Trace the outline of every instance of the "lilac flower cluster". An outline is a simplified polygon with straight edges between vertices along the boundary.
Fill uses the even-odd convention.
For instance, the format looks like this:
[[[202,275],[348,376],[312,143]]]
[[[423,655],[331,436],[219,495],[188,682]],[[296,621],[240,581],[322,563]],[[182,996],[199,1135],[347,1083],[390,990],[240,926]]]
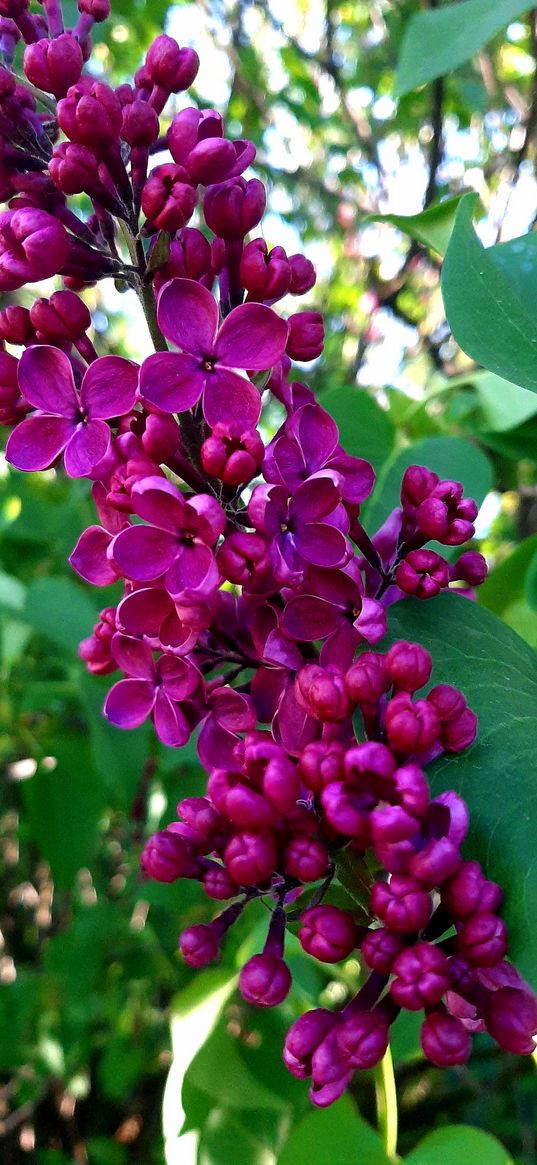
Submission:
[[[120,582],[123,597],[107,609],[79,650],[91,673],[118,673],[103,708],[111,723],[129,730],[150,717],[163,744],[180,749],[198,729],[198,753],[207,775],[206,796],[181,800],[178,821],[148,840],[141,862],[147,875],[167,883],[185,877],[201,882],[209,899],[227,904],[211,924],[188,927],[179,940],[184,960],[199,968],[217,959],[224,936],[251,901],[262,896],[271,910],[265,948],[242,967],[239,987],[246,1000],[260,1007],[283,1002],[292,984],[283,949],[287,926],[296,924],[303,950],[327,965],[357,953],[368,979],[342,1012],[310,1011],[293,1025],[286,1040],[285,1063],[298,1078],[312,1077],[312,1101],[328,1105],[344,1091],[355,1070],[376,1065],[387,1048],[391,1024],[401,1009],[424,1010],[422,1050],[435,1065],[462,1064],[469,1054],[471,1032],[487,1030],[504,1048],[524,1054],[533,1050],[537,1000],[508,961],[500,889],[460,852],[468,827],[467,807],[453,791],[432,798],[424,769],[435,757],[467,748],[476,736],[476,719],[461,692],[444,683],[417,694],[429,684],[433,660],[419,644],[399,642],[383,653],[371,650],[386,635],[388,607],[408,595],[426,600],[453,586],[471,596],[487,572],[483,556],[468,550],[453,564],[426,544],[460,547],[473,536],[477,507],[456,482],[414,465],[403,476],[400,505],[370,538],[359,517],[375,483],[371,465],[341,449],[337,426],[292,368],[319,358],[323,348],[323,318],[312,310],[281,316],[274,303],[310,291],[316,279],[311,262],[253,236],[266,207],[263,184],[243,176],[256,155],[252,142],[227,139],[219,113],[187,106],[168,118],[167,99],[192,85],[199,65],[196,53],[159,35],[133,83],[113,88],[85,71],[92,25],[108,16],[108,0],[79,0],[76,27],[65,30],[60,0],[46,0],[36,15],[25,0],[0,0],[1,191],[8,208],[0,216],[0,289],[6,292],[57,274],[65,285],[27,310],[13,303],[0,313],[0,422],[13,427],[5,452],[14,467],[28,472],[62,464],[68,476],[90,478],[98,521],[83,532],[70,558],[76,573],[98,587]],[[137,290],[156,350],[140,366],[118,356],[98,356],[89,337],[90,316],[78,293],[84,285],[109,276]],[[369,872],[368,925],[330,900],[330,886],[343,862]],[[92,216],[84,219],[68,200],[83,192],[92,203]],[[25,85],[12,71],[15,48],[23,38]],[[25,349],[18,360],[5,345]],[[274,412],[285,418],[275,433]]]

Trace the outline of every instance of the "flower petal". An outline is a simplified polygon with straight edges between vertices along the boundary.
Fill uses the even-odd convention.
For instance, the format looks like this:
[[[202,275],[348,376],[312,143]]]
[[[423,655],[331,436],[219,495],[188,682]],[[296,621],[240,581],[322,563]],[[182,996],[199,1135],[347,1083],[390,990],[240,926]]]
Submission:
[[[207,373],[203,401],[203,410],[205,419],[208,425],[213,427],[220,422],[232,422],[240,420],[245,428],[255,428],[261,412],[261,395],[249,380],[221,367],[217,367],[213,372]]]
[[[262,370],[272,368],[281,358],[284,353],[288,336],[288,324],[270,308],[262,304],[248,303],[235,308],[225,319],[218,333],[215,348],[215,353],[219,364],[228,368],[238,368],[254,370]]]
[[[111,439],[110,429],[104,420],[92,420],[77,425],[67,444],[64,457],[65,469],[68,475],[74,478],[87,476],[106,454],[109,448]]]
[[[339,530],[326,523],[308,523],[300,528],[295,535],[295,543],[298,553],[308,562],[324,568],[333,568],[344,565],[351,555],[346,538]]]
[[[19,387],[25,399],[36,408],[58,415],[74,418],[78,411],[79,402],[75,387],[71,363],[64,352],[50,345],[35,345],[23,351],[18,368]]]
[[[213,553],[205,544],[195,540],[193,544],[177,548],[175,557],[166,574],[165,584],[168,591],[174,597],[183,599],[192,595],[198,601],[207,599],[219,584],[220,578]]]
[[[145,587],[133,591],[126,595],[118,605],[117,614],[118,623],[128,635],[146,635],[153,636],[157,635],[163,621],[173,609],[173,604],[168,594],[164,589],[157,587]]]
[[[118,573],[107,557],[107,551],[113,536],[100,526],[94,525],[87,528],[79,538],[69,558],[69,562],[73,569],[86,581],[98,586],[106,586],[115,583],[118,578]]]
[[[138,368],[132,361],[113,355],[107,355],[97,359],[90,365],[83,378],[80,393],[81,404],[93,419],[106,419],[123,416],[133,407],[136,397],[138,377]]]
[[[157,667],[162,679],[163,686],[168,696],[174,700],[182,700],[188,697],[197,687],[201,677],[197,668],[192,664],[180,658],[164,654],[158,661]]]
[[[324,638],[338,628],[342,618],[341,610],[333,604],[313,595],[299,595],[290,599],[285,608],[282,621],[283,628],[293,639],[311,641]]]
[[[169,568],[177,553],[176,539],[171,535],[152,526],[137,525],[127,528],[115,537],[113,549],[113,558],[124,575],[137,581],[150,581],[160,576]]]
[[[165,285],[159,295],[157,313],[158,324],[163,334],[179,348],[188,353],[203,357],[212,354],[219,318],[218,305],[210,292],[194,280],[182,278],[175,278]]]
[[[132,679],[123,679],[116,683],[111,689],[106,698],[103,710],[105,715],[110,722],[122,729],[130,729],[135,728],[142,724],[152,710],[154,703],[154,689],[153,684],[147,681]]]
[[[291,519],[295,518],[303,522],[310,522],[326,516],[338,505],[340,498],[336,485],[329,477],[319,476],[305,481],[297,488],[291,501],[289,510]]]
[[[202,394],[207,374],[199,365],[199,360],[189,355],[173,353],[157,353],[148,357],[143,363],[140,370],[140,393],[142,400],[154,405],[164,412],[170,413],[184,411],[196,404]]]
[[[135,483],[132,489],[132,503],[134,511],[137,515],[160,529],[176,534],[185,526],[185,504],[182,494],[173,484],[165,478],[154,475],[143,479]]]
[[[118,665],[129,677],[143,680],[155,684],[156,671],[152,652],[148,644],[134,637],[116,633],[112,639],[111,649],[113,657]]]
[[[337,446],[339,436],[337,424],[327,412],[317,405],[305,405],[293,419],[292,426],[304,451],[310,472],[323,467]]]
[[[162,689],[157,689],[153,718],[156,733],[162,743],[170,747],[181,747],[185,745],[190,737],[191,731],[185,716],[181,709],[171,701]]]
[[[6,458],[15,468],[25,471],[36,471],[50,467],[64,449],[73,432],[73,422],[65,417],[36,414],[20,422],[9,436],[6,447]]]

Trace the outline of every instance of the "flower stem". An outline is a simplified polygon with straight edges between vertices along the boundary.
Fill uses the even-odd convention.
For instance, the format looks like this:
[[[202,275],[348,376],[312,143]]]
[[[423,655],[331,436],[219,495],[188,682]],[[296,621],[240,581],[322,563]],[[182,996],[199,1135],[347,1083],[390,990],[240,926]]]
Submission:
[[[125,222],[118,220],[131,259],[137,270],[134,286],[142,307],[153,344],[156,351],[168,351],[167,344],[157,324],[155,299],[152,286],[144,281],[146,262],[142,244],[140,240],[136,239],[130,228]]]
[[[389,1046],[384,1056],[374,1071],[377,1115],[379,1130],[388,1158],[395,1162],[399,1159],[397,1155],[398,1119],[397,1097],[392,1055]]]

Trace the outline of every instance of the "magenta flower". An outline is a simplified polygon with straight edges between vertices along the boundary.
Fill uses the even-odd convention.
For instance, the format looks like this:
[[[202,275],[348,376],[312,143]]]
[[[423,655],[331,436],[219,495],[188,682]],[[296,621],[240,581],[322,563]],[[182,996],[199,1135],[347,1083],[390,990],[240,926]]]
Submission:
[[[287,420],[266,451],[263,467],[263,473],[267,481],[281,483],[293,491],[308,478],[320,470],[329,471],[338,485],[341,497],[346,501],[357,503],[364,501],[371,492],[375,478],[372,466],[365,460],[345,454],[338,443],[339,435],[337,425],[327,412],[314,402],[298,408]]]
[[[226,522],[225,514],[216,499],[205,493],[185,501],[181,492],[164,477],[151,476],[135,483],[132,489],[131,502],[134,513],[151,524],[131,526],[119,533],[114,541],[112,551],[114,561],[125,576],[139,582],[151,581],[165,575],[165,585],[170,594],[175,595],[196,591],[198,596],[206,597],[218,586],[219,576],[212,549],[225,528]]]
[[[135,364],[126,359],[110,355],[95,360],[85,372],[79,393],[76,388],[71,364],[64,352],[49,345],[35,345],[24,352],[19,363],[19,385],[24,398],[37,410],[12,431],[6,447],[6,458],[17,468],[26,472],[49,468],[63,451],[66,472],[72,477],[88,476],[107,453],[111,439],[110,428],[106,421],[129,413],[136,399],[137,371]]]
[[[345,565],[351,556],[350,547],[345,535],[350,525],[347,514],[341,503],[338,489],[329,476],[320,475],[301,483],[290,499],[286,487],[275,485],[261,485],[255,489],[248,507],[249,516],[258,531],[270,536],[276,576],[285,581],[286,572],[303,572],[308,563],[330,568]]]
[[[160,294],[158,305],[158,323],[164,335],[181,349],[181,353],[155,353],[143,363],[140,376],[140,391],[144,401],[166,412],[181,412],[191,408],[202,398],[204,418],[211,427],[221,422],[241,421],[244,428],[254,428],[261,412],[261,397],[256,387],[233,369],[264,370],[271,368],[281,357],[285,349],[288,331],[287,324],[268,307],[257,304],[244,304],[234,309],[219,328],[218,305],[209,291],[193,280],[178,278],[165,285]]]
[[[134,638],[117,633],[112,639],[112,653],[117,663],[128,676],[114,684],[107,696],[104,706],[104,715],[119,728],[130,729],[140,726],[148,716],[152,716],[156,732],[162,742],[171,747],[181,747],[189,739],[191,729],[183,712],[177,703],[192,694],[200,680],[200,674],[192,663],[175,656],[164,654],[155,662],[149,645]]]

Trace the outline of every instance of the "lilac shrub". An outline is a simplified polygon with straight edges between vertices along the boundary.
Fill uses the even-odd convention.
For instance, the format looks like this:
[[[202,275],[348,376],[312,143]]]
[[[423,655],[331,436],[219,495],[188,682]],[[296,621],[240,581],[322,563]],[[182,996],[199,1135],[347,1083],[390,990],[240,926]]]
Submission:
[[[247,1002],[264,1008],[281,1004],[292,986],[285,955],[286,927],[298,921],[298,940],[309,955],[329,966],[356,952],[367,977],[357,994],[340,1012],[318,1009],[299,1017],[288,1033],[283,1056],[291,1074],[312,1080],[311,1099],[323,1107],[341,1095],[356,1070],[372,1068],[387,1051],[391,1025],[402,1009],[424,1012],[421,1041],[424,1055],[439,1067],[466,1062],[473,1033],[486,1030],[505,1050],[528,1055],[537,1029],[537,1000],[510,962],[499,887],[460,852],[469,826],[466,805],[454,791],[431,796],[426,770],[433,760],[468,748],[476,737],[476,719],[463,693],[446,683],[429,687],[434,660],[418,643],[383,644],[389,605],[410,595],[424,601],[461,584],[470,598],[487,573],[483,556],[467,550],[453,564],[427,544],[461,547],[473,536],[477,506],[456,481],[442,480],[425,466],[410,466],[403,476],[400,505],[370,538],[360,521],[360,508],[375,486],[372,466],[341,448],[337,426],[292,367],[318,359],[323,350],[323,318],[314,310],[288,314],[290,299],[312,289],[316,276],[310,261],[256,237],[265,209],[265,189],[257,177],[244,177],[255,157],[253,143],[228,139],[219,113],[188,106],[160,121],[170,96],[188,90],[198,71],[197,53],[162,34],[154,41],[133,83],[113,88],[86,70],[92,25],[108,17],[108,0],[78,0],[78,23],[66,31],[59,0],[46,0],[36,15],[25,0],[0,0],[0,84],[2,213],[0,217],[0,290],[8,292],[59,275],[65,286],[29,309],[10,304],[0,314],[0,421],[12,427],[5,454],[13,467],[28,472],[63,465],[66,475],[90,479],[98,521],[83,532],[70,558],[75,572],[95,587],[120,582],[123,597],[107,609],[79,650],[91,673],[117,674],[103,712],[116,727],[131,730],[150,717],[162,743],[180,749],[198,729],[197,749],[207,776],[206,795],[179,801],[178,820],[148,840],[141,859],[146,876],[165,882],[194,878],[222,909],[212,922],[183,930],[179,948],[190,967],[203,967],[217,959],[226,934],[254,899],[263,898],[271,914],[265,946],[240,971],[239,988]],[[79,294],[86,285],[109,276],[133,288],[141,300],[155,350],[140,366],[117,355],[98,356],[87,333],[91,318]],[[330,885],[342,862],[359,864],[366,852],[372,879],[366,916],[330,902]],[[69,198],[84,192],[92,204],[92,216],[84,219]],[[22,38],[25,84],[13,73],[14,52]],[[278,413],[284,420],[266,443],[258,424],[264,408],[263,434]],[[18,361],[5,344],[24,348]]]

